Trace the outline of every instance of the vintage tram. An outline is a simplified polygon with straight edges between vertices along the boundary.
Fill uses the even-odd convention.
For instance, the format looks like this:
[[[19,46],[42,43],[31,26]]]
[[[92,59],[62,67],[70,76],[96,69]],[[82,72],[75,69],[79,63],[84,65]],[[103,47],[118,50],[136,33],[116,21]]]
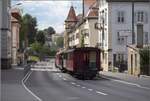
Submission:
[[[64,72],[67,72],[77,77],[77,78],[84,79],[91,79],[95,77],[98,73],[101,69],[102,71],[100,64],[100,50],[98,48],[88,47],[81,47],[83,48],[78,48],[70,49],[66,51],[60,52],[56,54],[55,64],[56,66],[57,67]]]

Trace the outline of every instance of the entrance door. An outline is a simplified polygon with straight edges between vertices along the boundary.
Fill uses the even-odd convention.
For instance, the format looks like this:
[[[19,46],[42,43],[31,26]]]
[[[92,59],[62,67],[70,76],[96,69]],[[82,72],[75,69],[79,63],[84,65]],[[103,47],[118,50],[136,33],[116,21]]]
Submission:
[[[89,55],[89,68],[93,70],[94,69],[95,71],[96,67],[96,52],[90,52]]]

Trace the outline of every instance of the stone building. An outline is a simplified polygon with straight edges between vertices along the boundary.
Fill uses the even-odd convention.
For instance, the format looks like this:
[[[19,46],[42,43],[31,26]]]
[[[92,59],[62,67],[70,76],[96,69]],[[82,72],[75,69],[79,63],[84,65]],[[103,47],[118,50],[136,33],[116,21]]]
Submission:
[[[0,0],[0,15],[1,13],[0,20],[1,24],[0,25],[0,34],[1,38],[0,36],[1,40],[0,38],[1,42],[1,69],[6,69],[11,67],[11,33],[10,18],[10,0]]]
[[[98,18],[98,9],[95,9],[93,8],[97,6],[97,2],[93,1],[92,3],[90,2],[91,5],[89,6],[88,4],[88,10],[83,12],[84,13],[84,17],[83,14],[80,14],[76,16],[75,10],[74,9],[72,5],[71,7],[68,14],[67,19],[65,21],[65,26],[66,32],[64,37],[65,43],[65,48],[68,49],[66,48],[82,47],[82,43],[84,47],[96,47],[97,45],[98,35],[98,31],[95,27],[96,22],[97,24]],[[83,7],[85,7],[87,3],[86,1],[87,1],[89,0],[85,0],[85,2],[84,1],[85,6]],[[86,12],[88,13],[85,13]],[[85,41],[82,41],[83,40]]]
[[[144,28],[144,41],[145,43],[149,43],[150,39],[150,5],[149,0],[135,0],[132,2],[133,0],[99,0],[99,22],[98,20],[99,26],[99,46],[103,51],[101,55],[102,56],[101,59],[102,67],[103,67],[105,71],[114,70],[112,69],[117,68],[121,71],[127,70],[128,55],[127,50],[128,50],[126,46],[132,44],[132,37],[133,29],[136,29],[134,30],[135,34],[135,39],[137,36],[136,37],[137,29],[136,31],[137,23],[139,23],[139,22],[143,24]],[[133,9],[133,4],[134,2],[134,11],[132,11]],[[133,21],[134,21],[134,25],[132,26]]]
[[[21,24],[20,26],[21,13],[19,9],[17,8],[12,8],[11,11],[11,34],[12,38],[11,36],[12,40],[11,38],[12,42],[12,47],[11,45],[12,49],[11,47],[12,51],[11,49],[12,53],[12,65],[16,65],[20,63],[21,59],[20,61],[19,54],[19,35]]]

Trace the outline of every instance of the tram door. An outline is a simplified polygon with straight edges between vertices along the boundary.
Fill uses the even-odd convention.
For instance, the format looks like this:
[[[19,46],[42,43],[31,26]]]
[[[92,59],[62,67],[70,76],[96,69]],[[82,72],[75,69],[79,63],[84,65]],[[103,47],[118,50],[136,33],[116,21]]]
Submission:
[[[84,52],[83,55],[84,55],[83,62],[85,68],[88,68],[89,64],[89,53],[88,52]]]
[[[91,70],[96,69],[96,52],[90,52],[89,55],[89,69],[93,69]]]

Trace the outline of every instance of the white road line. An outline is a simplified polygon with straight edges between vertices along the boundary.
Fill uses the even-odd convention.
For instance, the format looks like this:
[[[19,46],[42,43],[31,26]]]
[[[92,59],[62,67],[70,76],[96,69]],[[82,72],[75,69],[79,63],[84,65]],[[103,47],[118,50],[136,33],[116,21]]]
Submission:
[[[102,77],[116,82],[117,82],[130,85],[135,86],[139,88],[147,89],[150,90],[150,88],[149,87],[145,87],[138,84],[125,81],[121,80],[111,79],[112,78]]]
[[[62,75],[59,75],[59,77],[62,77]]]
[[[71,82],[71,84],[75,85],[77,83]]]
[[[93,89],[88,89],[89,91],[93,91]]]
[[[28,71],[27,77],[26,75],[23,81],[25,83],[31,74],[32,72],[33,71],[29,72]]]
[[[39,101],[41,101],[43,100],[36,95],[28,88],[27,87],[25,84],[25,83],[30,76],[32,72],[33,71],[29,72],[28,72],[21,81],[22,84],[25,89],[33,96]]]
[[[109,95],[108,94],[98,91],[96,91],[97,94],[105,95]]]
[[[65,78],[63,78],[63,80],[68,80]]]
[[[82,88],[87,88],[83,86]]]
[[[82,85],[75,85],[79,87]]]
[[[30,70],[35,71],[52,71],[52,69],[42,68],[33,68]]]

